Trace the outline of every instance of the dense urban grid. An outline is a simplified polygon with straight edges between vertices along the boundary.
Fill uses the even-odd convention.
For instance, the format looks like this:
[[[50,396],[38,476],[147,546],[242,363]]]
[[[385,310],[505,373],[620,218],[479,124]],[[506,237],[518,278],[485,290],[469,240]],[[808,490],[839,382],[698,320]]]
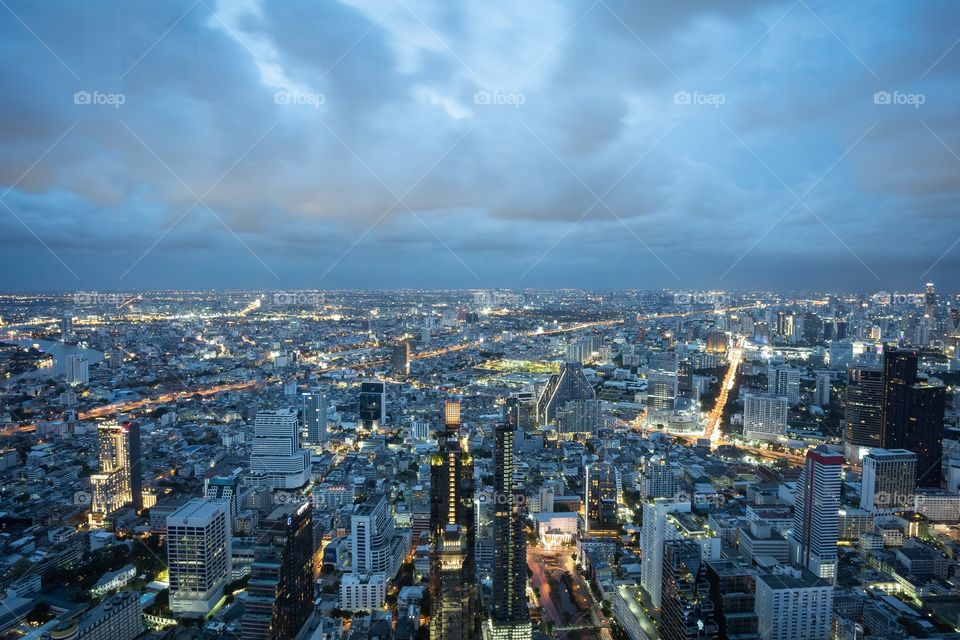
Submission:
[[[0,630],[8,638],[133,640],[139,638],[532,640],[536,638],[795,640],[960,637],[960,302],[929,285],[921,292],[858,294],[692,291],[308,291],[9,294],[0,298]]]

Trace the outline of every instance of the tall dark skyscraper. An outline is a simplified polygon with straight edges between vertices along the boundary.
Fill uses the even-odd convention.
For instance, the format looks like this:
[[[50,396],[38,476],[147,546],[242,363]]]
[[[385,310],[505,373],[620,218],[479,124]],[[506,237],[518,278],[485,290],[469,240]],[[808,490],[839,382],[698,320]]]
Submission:
[[[714,605],[709,596],[709,584],[700,546],[698,542],[691,540],[672,540],[665,543],[664,549],[662,577],[663,601],[660,630],[662,640],[706,640],[717,638],[718,626],[714,619]]]
[[[312,512],[308,501],[278,506],[260,525],[254,555],[241,624],[243,640],[283,640],[296,637],[310,616],[313,608],[313,541]]]
[[[848,368],[845,396],[845,405],[846,409],[844,439],[846,457],[851,461],[857,461],[863,457],[862,450],[881,447],[881,426],[883,410],[884,374],[881,366],[856,365]]]
[[[887,449],[904,449],[917,453],[917,487],[939,487],[942,478],[941,461],[943,450],[944,413],[946,396],[944,387],[923,382],[918,379],[918,354],[914,351],[885,347],[883,359],[884,382],[883,397],[883,414],[881,424],[882,446]]]
[[[444,408],[444,431],[440,439],[440,450],[431,458],[431,526],[434,548],[431,560],[430,587],[432,608],[430,626],[431,640],[465,640],[473,637],[474,627],[473,614],[475,575],[473,559],[475,540],[473,523],[474,473],[472,458],[461,434],[460,402],[448,401]]]
[[[526,593],[527,572],[526,559],[526,541],[524,536],[523,517],[524,496],[514,479],[516,424],[511,420],[495,425],[494,434],[494,523],[493,610],[490,625],[490,636],[497,640],[529,640],[532,636]]]
[[[132,504],[136,512],[139,513],[143,511],[142,468],[140,425],[138,421],[133,421],[124,424],[129,451],[130,483]]]
[[[368,431],[374,431],[386,421],[386,391],[384,382],[361,382],[360,392],[358,400],[358,411],[361,427]]]
[[[602,462],[589,465],[584,469],[585,487],[584,495],[585,509],[585,535],[591,537],[617,537],[619,527],[618,516],[618,472],[612,464]]]

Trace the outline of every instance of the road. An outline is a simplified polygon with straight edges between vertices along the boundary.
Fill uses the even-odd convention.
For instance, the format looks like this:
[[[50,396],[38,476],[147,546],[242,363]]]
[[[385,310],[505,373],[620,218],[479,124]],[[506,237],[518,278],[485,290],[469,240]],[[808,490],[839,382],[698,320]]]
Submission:
[[[96,407],[87,411],[80,412],[78,416],[81,420],[112,415],[118,411],[123,412],[159,404],[163,404],[187,398],[194,395],[207,396],[225,392],[249,389],[256,386],[256,381],[248,381],[244,382],[219,385],[211,387],[199,387],[195,389],[164,393],[157,396],[133,401],[117,403]]]
[[[527,552],[528,564],[533,575],[532,582],[540,596],[539,603],[545,619],[549,621],[555,629],[565,629],[556,633],[556,637],[568,640],[613,640],[608,627],[609,621],[604,615],[589,586],[576,569],[571,555],[573,550],[568,548],[549,551],[541,547],[528,546]],[[561,575],[570,575],[573,590],[569,590],[560,580]],[[562,606],[565,595],[572,608],[566,611]]]

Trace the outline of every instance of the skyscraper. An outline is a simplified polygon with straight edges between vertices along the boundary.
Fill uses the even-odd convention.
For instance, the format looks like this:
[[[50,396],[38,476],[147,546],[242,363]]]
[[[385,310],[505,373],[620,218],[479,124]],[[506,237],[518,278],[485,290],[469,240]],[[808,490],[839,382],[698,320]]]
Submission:
[[[746,440],[776,440],[785,436],[788,423],[789,402],[786,396],[758,395],[748,393],[744,395],[743,432]]]
[[[310,454],[301,448],[297,412],[290,408],[270,411],[258,411],[255,421],[250,466],[252,474],[262,486],[278,489],[295,489],[304,486],[310,479]]]
[[[842,455],[819,449],[808,451],[805,464],[797,485],[793,528],[791,532],[791,550],[793,562],[809,570],[818,577],[832,581],[836,579],[837,561],[837,546],[839,534],[839,514],[842,465],[844,460]]]
[[[862,475],[860,507],[878,513],[888,513],[913,508],[916,483],[916,474],[917,454],[903,449],[889,450],[878,448],[871,451],[862,461]]]
[[[532,630],[527,604],[526,589],[527,576],[526,555],[526,543],[523,522],[524,495],[514,478],[516,425],[511,421],[496,424],[494,438],[494,544],[493,607],[490,637],[496,640],[531,640]]]
[[[282,504],[260,522],[241,624],[243,640],[278,640],[284,638],[296,638],[313,611],[313,544],[312,515],[309,502]]]
[[[223,590],[231,575],[231,529],[226,503],[197,498],[190,501],[167,517],[167,549],[171,610],[176,614],[199,616],[208,613],[223,595]]]
[[[591,400],[596,398],[596,394],[583,372],[582,362],[567,362],[562,364],[559,372],[550,376],[537,402],[537,420],[540,426],[545,426],[555,424],[558,410],[562,409],[569,400]]]
[[[848,460],[854,462],[860,460],[870,448],[882,447],[881,427],[883,408],[883,394],[884,388],[882,367],[870,365],[849,366],[847,373],[847,384],[845,392],[845,406],[846,410],[844,434],[845,454]]]
[[[376,431],[386,420],[386,391],[384,382],[372,381],[361,383],[358,401],[358,410],[361,427],[367,431]]]
[[[329,387],[322,386],[301,394],[301,414],[306,432],[308,445],[319,445],[325,442],[327,438],[327,427],[328,397]]]
[[[439,451],[431,457],[431,526],[434,549],[431,561],[430,584],[432,608],[430,635],[433,640],[465,640],[473,637],[473,586],[475,579],[473,556],[475,545],[473,517],[474,484],[472,458],[461,435],[460,402],[448,400],[444,407],[444,429],[439,439]]]
[[[611,463],[596,463],[585,467],[585,483],[584,502],[585,506],[584,533],[587,537],[616,537],[619,529],[618,515],[619,489],[619,475],[617,470]]]
[[[667,538],[666,515],[673,513],[689,513],[691,509],[691,503],[687,501],[680,501],[673,498],[657,498],[643,503],[643,523],[641,537],[641,547],[644,551],[641,561],[641,585],[648,595],[652,605],[656,608],[660,608],[662,603],[662,575],[664,544]]]
[[[404,379],[408,377],[410,373],[410,342],[404,341],[394,347],[391,358],[391,369],[393,376],[400,379]]]
[[[67,355],[65,366],[66,382],[72,386],[76,386],[89,384],[89,361],[81,355]]]
[[[786,397],[790,405],[794,405],[799,403],[799,385],[800,379],[799,370],[787,365],[780,365],[780,366],[768,368],[768,383],[767,390],[769,395]]]
[[[99,472],[90,477],[94,489],[91,504],[91,519],[96,522],[102,522],[103,517],[130,503],[138,513],[142,510],[142,479],[139,422],[130,422],[122,424],[109,420],[98,425],[98,450]]]
[[[830,371],[816,371],[816,379],[814,399],[815,404],[825,407],[829,404],[830,400],[831,384]]]
[[[913,351],[888,347],[884,349],[883,363],[884,379],[881,430],[882,447],[889,449],[904,449],[917,453],[917,485],[921,487],[939,487],[942,478],[941,465],[943,445],[944,416],[946,396],[944,387],[920,381],[918,377],[918,354]]]
[[[692,540],[673,540],[665,542],[663,555],[662,584],[663,603],[660,628],[662,640],[708,640],[717,638],[718,627],[714,617],[714,604],[709,598],[709,584],[700,545]]]

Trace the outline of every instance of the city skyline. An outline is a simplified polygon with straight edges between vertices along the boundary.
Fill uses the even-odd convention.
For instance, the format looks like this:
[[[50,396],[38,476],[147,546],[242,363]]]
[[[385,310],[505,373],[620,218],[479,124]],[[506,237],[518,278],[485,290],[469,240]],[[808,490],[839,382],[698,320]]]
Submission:
[[[930,279],[947,291],[960,287],[960,222],[957,213],[960,137],[955,117],[960,54],[955,28],[960,8],[949,2],[888,2],[870,9],[822,2],[753,1],[731,5],[604,2],[489,7],[476,2],[331,2],[293,8],[263,2],[181,1],[121,10],[100,2],[58,7],[19,1],[4,2],[0,31],[10,50],[0,65],[14,90],[0,108],[0,233],[7,290],[26,291],[258,288],[374,288],[573,287],[727,289],[919,290]]]

